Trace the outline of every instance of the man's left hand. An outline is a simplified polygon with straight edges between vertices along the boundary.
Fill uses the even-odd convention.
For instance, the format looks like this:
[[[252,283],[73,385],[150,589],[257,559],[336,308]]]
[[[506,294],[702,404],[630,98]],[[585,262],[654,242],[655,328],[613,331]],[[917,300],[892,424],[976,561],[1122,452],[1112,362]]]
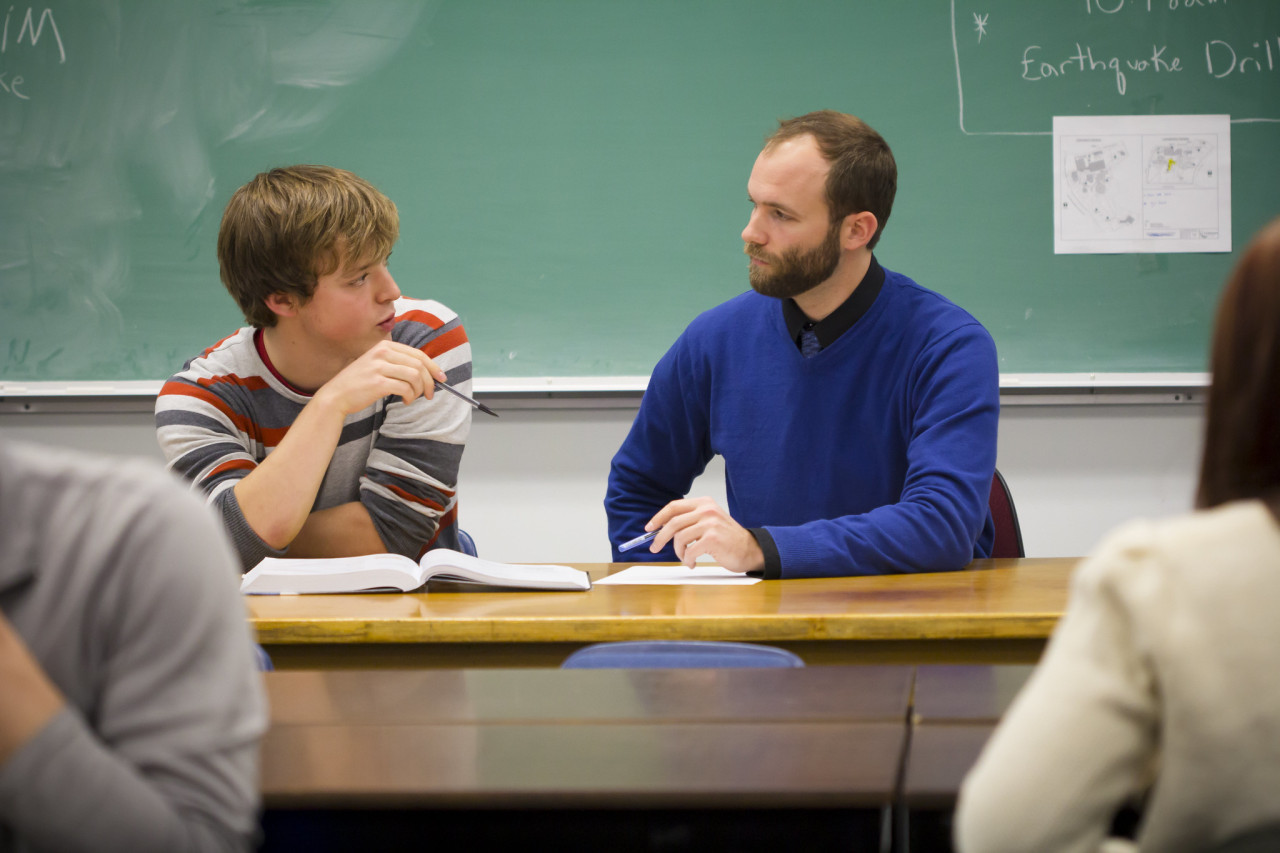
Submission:
[[[662,528],[650,545],[650,551],[655,553],[665,548],[668,542],[673,542],[677,558],[687,566],[693,568],[698,557],[707,554],[724,568],[741,573],[764,569],[764,556],[754,536],[737,522],[710,497],[679,499],[668,504],[653,517],[646,526],[646,531]]]

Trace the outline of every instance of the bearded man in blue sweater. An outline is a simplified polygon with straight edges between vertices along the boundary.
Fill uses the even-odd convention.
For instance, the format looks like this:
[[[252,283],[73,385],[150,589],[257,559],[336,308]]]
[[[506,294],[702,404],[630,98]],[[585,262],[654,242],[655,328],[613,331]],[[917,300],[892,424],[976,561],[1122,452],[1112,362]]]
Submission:
[[[652,374],[633,427],[612,462],[605,503],[614,558],[679,561],[691,567],[704,554],[730,570],[783,578],[955,570],[990,553],[995,533],[988,502],[995,464],[999,407],[997,355],[992,338],[977,320],[949,300],[880,265],[872,253],[890,215],[897,184],[896,162],[882,137],[858,118],[829,110],[782,121],[755,162],[747,187],[753,209],[742,235],[753,289],[697,317],[660,361]],[[684,497],[714,453],[725,460],[728,510],[709,498]],[[648,531],[658,531],[648,548],[622,553],[618,546]]]

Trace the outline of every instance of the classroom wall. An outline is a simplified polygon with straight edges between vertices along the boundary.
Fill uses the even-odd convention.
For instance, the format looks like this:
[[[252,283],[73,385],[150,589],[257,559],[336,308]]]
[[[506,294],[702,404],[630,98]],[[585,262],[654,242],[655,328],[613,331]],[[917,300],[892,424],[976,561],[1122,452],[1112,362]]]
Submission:
[[[1197,402],[1006,404],[1001,415],[998,463],[1014,492],[1028,556],[1078,556],[1088,553],[1106,531],[1129,518],[1165,516],[1191,507],[1204,408]],[[463,461],[460,515],[464,527],[474,535],[483,556],[504,561],[601,562],[610,560],[602,505],[609,460],[624,437],[635,414],[635,397],[584,401],[489,400],[502,413],[499,419],[478,417]],[[141,404],[70,405],[59,411],[0,411],[0,433],[12,440],[38,441],[62,447],[159,459],[149,407]],[[717,459],[695,486],[696,491],[723,499],[723,470]]]

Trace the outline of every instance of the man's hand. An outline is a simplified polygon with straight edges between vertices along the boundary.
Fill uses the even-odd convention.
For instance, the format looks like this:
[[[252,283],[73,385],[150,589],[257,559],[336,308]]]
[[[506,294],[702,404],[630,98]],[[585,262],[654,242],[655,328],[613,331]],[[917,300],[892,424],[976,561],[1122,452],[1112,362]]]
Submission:
[[[650,546],[650,551],[655,554],[672,541],[677,556],[686,566],[693,568],[698,557],[705,554],[710,556],[720,565],[729,570],[742,573],[764,568],[764,556],[754,536],[739,524],[709,496],[672,501],[655,515],[645,527],[646,532],[661,528]]]
[[[394,341],[384,340],[375,345],[324,384],[314,396],[330,402],[345,416],[360,411],[382,397],[398,395],[406,405],[419,397],[433,398],[435,381],[446,382],[446,372],[420,350]]]

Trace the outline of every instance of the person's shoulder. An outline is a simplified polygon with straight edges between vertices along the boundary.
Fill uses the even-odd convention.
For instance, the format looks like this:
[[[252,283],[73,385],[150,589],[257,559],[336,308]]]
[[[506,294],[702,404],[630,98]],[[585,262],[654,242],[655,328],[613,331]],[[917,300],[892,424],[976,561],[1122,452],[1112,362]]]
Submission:
[[[187,361],[178,372],[171,377],[170,381],[193,381],[204,380],[206,384],[221,377],[243,375],[261,370],[262,366],[259,358],[254,340],[255,328],[243,327],[208,347]]]
[[[397,324],[420,324],[432,329],[440,329],[451,324],[460,324],[458,314],[442,303],[431,299],[418,299],[403,297],[395,301],[396,320]]]
[[[1242,576],[1259,572],[1280,577],[1273,568],[1280,559],[1280,524],[1261,501],[1247,500],[1157,520],[1143,519],[1126,522],[1104,537],[1094,556],[1083,562],[1078,573],[1080,582],[1087,584],[1116,584],[1130,588],[1146,588],[1177,583],[1214,587],[1247,580]]]
[[[972,314],[943,295],[921,285],[909,277],[885,268],[886,279],[877,303],[884,298],[886,305],[882,318],[890,323],[895,335],[910,343],[920,351],[942,357],[958,348],[995,363],[995,343],[989,332]]]
[[[460,317],[446,305],[435,300],[402,298],[395,301],[396,323],[393,333],[393,341],[420,348],[432,341],[437,349],[446,350],[468,342]]]
[[[251,408],[249,401],[257,398],[260,392],[285,393],[285,389],[273,378],[258,353],[254,337],[256,329],[244,327],[213,345],[188,362],[162,385],[156,399],[156,413],[178,410],[210,404],[221,409],[243,412]]]
[[[110,535],[120,540],[144,540],[157,529],[173,529],[183,538],[194,529],[206,532],[218,529],[202,500],[157,461],[136,457],[117,457],[27,443],[6,443],[0,450],[6,490],[18,487],[29,514],[48,517],[58,530],[97,540]],[[98,542],[103,548],[115,548],[117,544]]]
[[[885,274],[884,288],[895,294],[908,305],[913,313],[929,318],[932,322],[951,328],[972,325],[982,329],[981,323],[967,310],[942,294],[920,284],[906,275],[884,268]]]
[[[764,296],[752,290],[748,290],[699,313],[688,325],[686,334],[703,334],[727,331],[735,331],[740,335],[744,323],[757,322],[767,316],[770,311],[781,311],[779,300]]]
[[[140,457],[116,457],[63,448],[54,448],[26,442],[7,444],[4,449],[8,457],[8,474],[30,486],[57,494],[72,495],[87,511],[97,506],[116,507],[126,512],[132,507],[148,506],[161,511],[176,505],[179,512],[194,508],[203,515],[203,503],[158,462]]]

